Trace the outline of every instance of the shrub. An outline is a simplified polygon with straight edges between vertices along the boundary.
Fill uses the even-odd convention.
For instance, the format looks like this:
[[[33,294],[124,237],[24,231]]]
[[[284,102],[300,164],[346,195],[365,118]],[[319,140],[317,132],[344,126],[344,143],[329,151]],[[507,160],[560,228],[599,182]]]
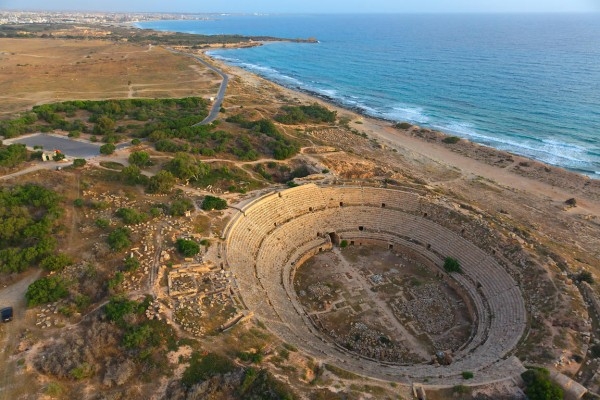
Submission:
[[[576,275],[575,280],[578,282],[586,282],[590,284],[592,284],[594,283],[594,279],[592,273],[584,270],[585,271],[582,271]]]
[[[532,368],[534,369],[529,369],[521,374],[521,376],[526,386],[525,392],[529,400],[563,400],[563,391],[558,385],[550,380],[549,371],[543,368]]]
[[[340,247],[343,248],[347,247],[348,245],[348,241],[346,240],[342,240],[340,244]]]
[[[143,167],[147,166],[151,164],[150,160],[150,156],[147,152],[143,151],[133,151],[129,156],[128,160],[130,164],[135,165],[139,167]]]
[[[73,203],[75,207],[83,207],[84,205],[84,200],[80,198],[78,198],[74,200]]]
[[[474,377],[474,373],[470,371],[463,371],[462,374],[463,379],[468,380],[468,379],[472,379]]]
[[[109,220],[101,218],[99,218],[95,220],[95,224],[100,228],[107,228],[109,225]]]
[[[82,158],[78,158],[73,160],[73,166],[77,168],[83,167],[88,162],[84,159]]]
[[[67,266],[72,264],[73,262],[70,257],[64,254],[59,254],[53,255],[47,257],[41,261],[40,266],[45,269],[51,271],[55,271],[60,270]]]
[[[124,267],[125,271],[130,272],[137,270],[140,266],[140,261],[135,257],[127,257],[124,263]]]
[[[92,377],[94,373],[94,367],[87,363],[84,363],[73,369],[70,372],[71,377],[72,377],[77,380],[85,379],[88,378]]]
[[[459,142],[461,140],[460,137],[454,136],[448,136],[443,139],[442,142],[448,144],[455,144]]]
[[[454,385],[452,389],[453,392],[459,394],[464,394],[468,393],[469,390],[467,386],[461,385]]]
[[[125,224],[137,224],[143,222],[147,219],[147,215],[145,214],[129,208],[121,208],[116,211],[116,215],[122,219]]]
[[[129,238],[131,232],[126,228],[118,228],[111,232],[108,237],[107,240],[110,247],[113,251],[120,251],[131,245]]]
[[[141,142],[141,140],[136,138],[137,139],[133,139],[131,142],[132,145],[136,146],[140,144]]]
[[[179,252],[186,257],[192,257],[200,252],[200,248],[199,244],[194,241],[185,239],[177,239],[176,246]]]
[[[58,162],[64,160],[66,156],[62,153],[57,151],[53,157],[53,160]]]
[[[138,303],[127,299],[122,297],[114,297],[104,306],[104,312],[106,316],[109,320],[117,323],[122,322],[123,318],[127,315],[136,312],[138,307]]]
[[[42,304],[53,302],[68,296],[69,293],[67,284],[60,276],[49,276],[37,280],[30,285],[27,290],[25,295],[27,303],[30,307]]]
[[[405,130],[411,128],[413,125],[407,122],[399,122],[395,124],[394,123],[394,128],[399,129]]]
[[[444,268],[447,272],[451,273],[452,272],[462,272],[462,270],[460,264],[458,260],[452,257],[446,257],[444,261]]]
[[[107,144],[102,145],[99,150],[101,154],[106,155],[108,155],[113,154],[116,149],[116,147],[114,144],[110,143],[105,143]]]
[[[204,199],[201,206],[202,209],[207,211],[214,210],[222,210],[227,208],[227,204],[226,200],[216,197],[208,195],[204,198]]]

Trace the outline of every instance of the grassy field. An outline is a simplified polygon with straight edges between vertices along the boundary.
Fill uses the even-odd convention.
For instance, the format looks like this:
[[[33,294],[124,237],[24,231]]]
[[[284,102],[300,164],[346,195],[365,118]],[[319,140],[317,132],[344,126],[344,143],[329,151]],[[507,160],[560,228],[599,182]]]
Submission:
[[[35,105],[73,99],[171,98],[193,96],[206,97],[215,96],[220,81],[218,76],[203,66],[184,56],[172,54],[161,47],[110,42],[97,40],[82,41],[51,39],[0,39],[0,119],[13,113],[26,110]]]

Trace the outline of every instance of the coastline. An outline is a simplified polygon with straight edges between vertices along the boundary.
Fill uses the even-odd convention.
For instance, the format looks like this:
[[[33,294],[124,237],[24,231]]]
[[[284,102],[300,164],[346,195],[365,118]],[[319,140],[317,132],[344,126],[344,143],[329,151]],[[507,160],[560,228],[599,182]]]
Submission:
[[[359,110],[347,108],[324,95],[284,86],[239,67],[232,66],[201,51],[200,55],[229,75],[236,76],[247,82],[260,82],[271,86],[293,98],[297,98],[306,103],[320,103],[337,111],[339,115],[349,116],[354,121],[360,121],[360,130],[383,143],[386,147],[410,154],[415,154],[451,168],[457,168],[468,179],[484,178],[504,188],[530,193],[557,204],[562,204],[568,199],[576,197],[578,206],[571,212],[585,214],[600,215],[600,180],[590,178],[589,176],[518,155],[463,139],[454,144],[445,144],[442,140],[452,135],[415,125],[405,130],[393,128],[393,123],[398,122],[369,116]]]

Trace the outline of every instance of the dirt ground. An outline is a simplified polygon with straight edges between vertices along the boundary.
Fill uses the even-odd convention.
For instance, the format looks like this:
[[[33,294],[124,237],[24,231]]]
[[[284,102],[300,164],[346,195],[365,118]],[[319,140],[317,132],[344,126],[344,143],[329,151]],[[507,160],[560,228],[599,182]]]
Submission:
[[[296,271],[294,288],[299,299],[318,327],[341,345],[361,354],[390,361],[407,363],[429,361],[431,355],[437,351],[454,350],[468,338],[470,331],[470,316],[460,296],[439,278],[439,271],[426,260],[407,249],[390,250],[374,245],[351,245],[345,249],[319,253]],[[376,354],[371,354],[378,345],[382,350]],[[370,343],[375,338],[375,344]]]
[[[115,43],[97,40],[81,41],[54,39],[0,39],[0,117],[28,109],[35,105],[66,100],[96,100],[114,98],[162,98],[196,96],[212,97],[220,84],[219,77],[213,72],[187,58],[176,55],[160,47],[152,46],[140,46],[124,43]]]

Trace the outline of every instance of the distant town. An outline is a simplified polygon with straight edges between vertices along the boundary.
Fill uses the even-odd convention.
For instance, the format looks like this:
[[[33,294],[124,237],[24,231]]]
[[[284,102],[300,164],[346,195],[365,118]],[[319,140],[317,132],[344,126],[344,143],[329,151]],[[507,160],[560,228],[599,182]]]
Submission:
[[[43,23],[67,23],[90,24],[100,24],[129,23],[154,20],[209,20],[223,14],[203,14],[159,13],[120,13],[88,12],[50,11],[0,11],[0,24],[20,24]]]

